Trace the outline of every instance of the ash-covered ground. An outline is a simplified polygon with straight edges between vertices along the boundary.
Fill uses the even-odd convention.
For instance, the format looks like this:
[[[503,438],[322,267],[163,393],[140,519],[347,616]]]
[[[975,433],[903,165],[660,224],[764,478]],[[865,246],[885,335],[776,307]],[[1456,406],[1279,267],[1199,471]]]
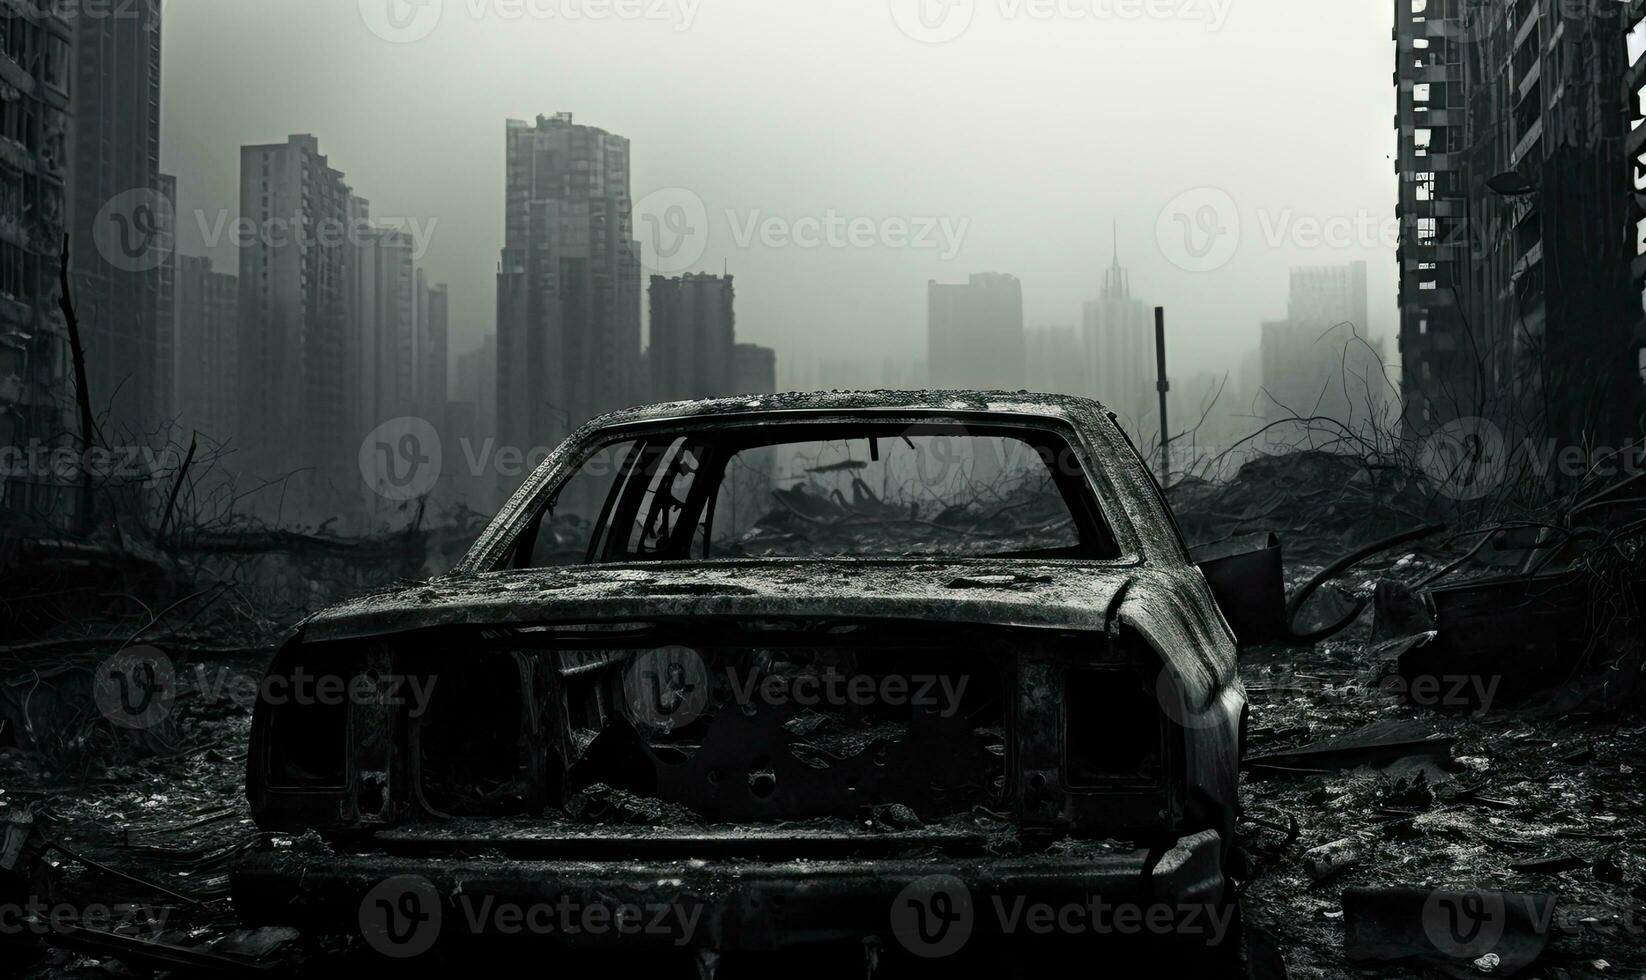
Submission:
[[[1496,958],[1437,964],[1419,942],[1409,962],[1354,962],[1345,893],[1451,889],[1548,896],[1533,962],[1517,975],[1537,978],[1646,976],[1646,806],[1639,767],[1646,765],[1646,725],[1624,659],[1571,666],[1564,681],[1509,697],[1520,661],[1504,661],[1502,675],[1439,676],[1420,689],[1396,672],[1400,656],[1422,646],[1422,626],[1391,621],[1387,602],[1368,606],[1349,630],[1313,645],[1260,647],[1246,652],[1241,666],[1251,705],[1247,768],[1242,777],[1244,877],[1240,897],[1246,923],[1280,954],[1291,977],[1496,976],[1513,967]],[[58,699],[61,731],[49,750],[0,749],[0,827],[27,812],[65,849],[53,854],[64,902],[124,907],[126,931],[199,952],[313,968],[373,962],[358,938],[242,930],[227,894],[227,867],[250,849],[323,847],[322,842],[264,836],[253,827],[242,793],[251,702],[265,653],[176,656],[176,700],[166,724],[135,735],[86,724],[71,683],[15,659],[5,676],[7,699]],[[1262,494],[1243,499],[1239,485],[1217,491],[1214,505],[1176,495],[1188,535],[1202,540],[1279,523],[1288,546],[1287,579],[1293,590],[1341,552],[1410,524],[1402,492],[1328,474],[1285,488],[1269,473]],[[1328,621],[1379,591],[1406,595],[1448,568],[1463,578],[1502,570],[1457,563],[1472,543],[1453,534],[1387,552],[1345,572],[1305,610],[1304,618]],[[150,968],[115,951],[55,941],[49,948],[7,947],[5,971],[31,977],[108,977]],[[583,811],[590,819],[631,820],[619,801],[600,800]]]

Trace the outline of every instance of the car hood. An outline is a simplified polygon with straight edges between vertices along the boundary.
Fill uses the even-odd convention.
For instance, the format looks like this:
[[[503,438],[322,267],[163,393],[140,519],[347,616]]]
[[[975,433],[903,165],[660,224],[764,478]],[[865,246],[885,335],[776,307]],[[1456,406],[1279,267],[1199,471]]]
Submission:
[[[853,560],[785,561],[584,567],[457,576],[345,603],[311,617],[301,628],[305,642],[357,639],[443,626],[493,626],[697,618],[824,618],[896,620],[1099,631],[1120,623],[1137,630],[1197,688],[1226,676],[1233,664],[1232,644],[1208,596],[1196,597],[1192,585],[1169,573],[1131,564],[1013,561],[930,562]]]

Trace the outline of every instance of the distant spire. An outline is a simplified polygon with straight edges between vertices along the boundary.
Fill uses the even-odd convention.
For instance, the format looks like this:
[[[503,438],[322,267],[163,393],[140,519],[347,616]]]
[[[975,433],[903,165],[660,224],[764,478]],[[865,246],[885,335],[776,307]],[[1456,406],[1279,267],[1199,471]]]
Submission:
[[[1118,219],[1113,224],[1113,257],[1111,266],[1105,275],[1105,282],[1102,297],[1106,299],[1117,299],[1124,300],[1130,298],[1129,277],[1119,263],[1118,245]]]

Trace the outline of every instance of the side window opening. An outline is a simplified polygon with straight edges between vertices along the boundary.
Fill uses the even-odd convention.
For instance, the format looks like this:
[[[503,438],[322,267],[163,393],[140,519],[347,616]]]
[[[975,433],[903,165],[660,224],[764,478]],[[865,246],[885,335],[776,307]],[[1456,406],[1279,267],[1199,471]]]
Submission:
[[[639,444],[631,440],[606,445],[595,450],[560,488],[517,542],[512,568],[564,567],[585,564],[596,551],[596,534],[606,525],[611,500],[628,481],[635,465]]]

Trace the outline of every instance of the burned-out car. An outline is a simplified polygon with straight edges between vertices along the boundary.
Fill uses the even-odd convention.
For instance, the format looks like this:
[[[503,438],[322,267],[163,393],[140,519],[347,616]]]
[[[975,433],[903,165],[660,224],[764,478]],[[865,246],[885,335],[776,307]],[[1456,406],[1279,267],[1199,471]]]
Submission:
[[[347,603],[304,621],[273,662],[258,706],[248,756],[248,793],[257,825],[285,839],[235,870],[235,902],[253,922],[363,924],[378,906],[396,943],[432,917],[448,931],[488,931],[501,904],[690,908],[650,929],[540,929],[568,942],[646,941],[718,952],[892,938],[901,897],[963,888],[979,934],[1007,931],[989,910],[1029,902],[1124,901],[1219,906],[1226,892],[1245,701],[1233,637],[1146,467],[1110,414],[1090,400],[1020,394],[918,392],[768,396],[659,406],[602,417],[573,436],[520,488],[453,573],[428,583]],[[943,918],[948,900],[914,910]]]

